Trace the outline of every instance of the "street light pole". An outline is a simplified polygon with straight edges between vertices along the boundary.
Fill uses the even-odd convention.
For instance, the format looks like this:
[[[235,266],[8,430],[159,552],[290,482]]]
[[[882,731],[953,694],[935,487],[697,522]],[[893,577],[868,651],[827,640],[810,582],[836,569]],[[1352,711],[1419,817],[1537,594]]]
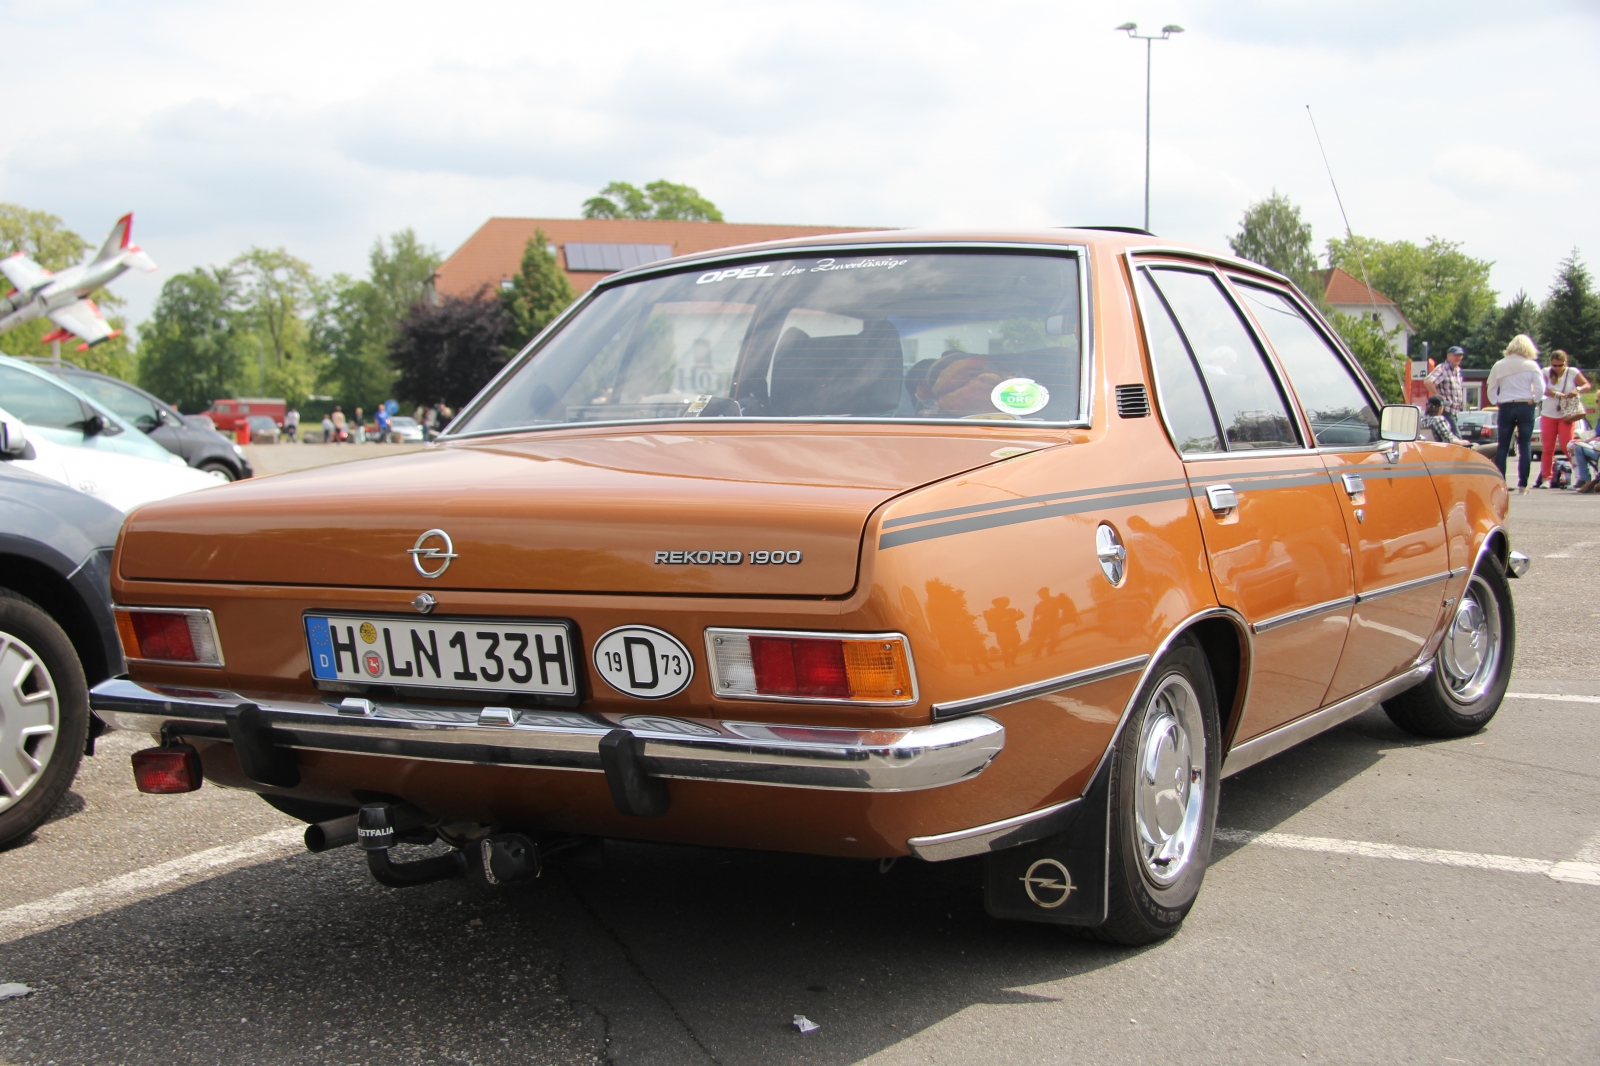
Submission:
[[[1137,23],[1129,22],[1116,27],[1116,30],[1126,32],[1130,38],[1147,42],[1146,127],[1144,209],[1144,229],[1148,231],[1150,227],[1151,134],[1151,98],[1153,51],[1153,42],[1159,40],[1168,40],[1173,34],[1184,32],[1183,27],[1173,24],[1165,25],[1158,35],[1141,35],[1137,33]]]

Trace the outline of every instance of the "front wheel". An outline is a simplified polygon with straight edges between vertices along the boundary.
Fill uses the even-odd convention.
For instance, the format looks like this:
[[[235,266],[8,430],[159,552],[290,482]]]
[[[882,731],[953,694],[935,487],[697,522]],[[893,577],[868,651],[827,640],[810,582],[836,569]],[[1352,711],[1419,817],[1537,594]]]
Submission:
[[[236,480],[237,476],[233,468],[226,463],[214,460],[201,463],[198,469],[203,472],[219,473],[229,482]]]
[[[4,589],[0,589],[0,847],[27,834],[43,822],[74,778],[85,747],[89,718],[87,686],[76,651],[61,627],[35,603]]]
[[[1434,672],[1420,684],[1385,701],[1384,709],[1392,721],[1408,733],[1429,738],[1452,738],[1466,736],[1481,730],[1496,714],[1509,683],[1515,644],[1515,617],[1509,583],[1499,560],[1490,554],[1475,572],[1457,603],[1434,661]]]
[[[1221,744],[1216,692],[1208,662],[1198,646],[1187,639],[1173,646],[1159,662],[1119,740],[1112,761],[1107,919],[1090,934],[1104,940],[1127,945],[1147,944],[1169,935],[1181,925],[1199,893],[1210,856],[1220,787]]]

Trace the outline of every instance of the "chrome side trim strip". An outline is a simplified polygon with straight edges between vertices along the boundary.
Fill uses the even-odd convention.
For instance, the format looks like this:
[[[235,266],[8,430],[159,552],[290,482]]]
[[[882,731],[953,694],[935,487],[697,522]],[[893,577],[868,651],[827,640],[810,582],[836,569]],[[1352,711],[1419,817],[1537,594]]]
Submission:
[[[926,861],[943,861],[983,854],[1039,840],[1062,829],[1075,813],[1075,808],[1084,801],[1080,797],[1034,811],[973,828],[942,834],[910,838],[906,843],[915,856]]]
[[[1354,595],[1304,608],[1251,624],[1251,628],[1254,633],[1259,634],[1317,616],[1354,605],[1358,601]]]
[[[1364,603],[1413,590],[1450,579],[1451,573],[1446,572],[1389,586],[1367,592],[1359,593],[1356,598],[1357,603]]]
[[[144,685],[117,677],[94,687],[90,703],[112,729],[228,740],[225,711],[246,702],[259,707],[277,744],[308,749],[469,764],[600,771],[599,741],[614,728],[628,729],[642,741],[644,766],[653,776],[805,788],[879,792],[912,791],[951,784],[980,774],[1005,746],[1005,729],[997,720],[979,715],[916,727],[862,729],[678,718],[651,714],[606,715],[576,710],[529,708],[482,723],[484,707],[374,701],[365,716],[340,715],[340,700],[286,696],[254,697],[221,690]]]
[[[1228,777],[1350,719],[1390,697],[1411,687],[1427,678],[1435,668],[1430,661],[1344,699],[1236,746],[1229,753],[1223,767],[1223,778]]]
[[[992,710],[1029,699],[1116,677],[1139,670],[1149,661],[1150,655],[1141,655],[1047,680],[976,697],[932,705],[934,720],[945,720],[956,716]]]

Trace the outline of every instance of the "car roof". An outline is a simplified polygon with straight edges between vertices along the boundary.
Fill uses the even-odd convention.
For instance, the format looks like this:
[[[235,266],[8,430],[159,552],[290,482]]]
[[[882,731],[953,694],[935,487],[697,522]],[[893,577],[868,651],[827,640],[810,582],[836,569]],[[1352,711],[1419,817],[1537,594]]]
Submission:
[[[137,385],[124,379],[111,375],[89,370],[75,366],[64,366],[58,369],[48,366],[48,371],[57,376],[74,377],[83,377],[97,379],[130,389],[154,403],[170,410],[177,411],[172,405]]]

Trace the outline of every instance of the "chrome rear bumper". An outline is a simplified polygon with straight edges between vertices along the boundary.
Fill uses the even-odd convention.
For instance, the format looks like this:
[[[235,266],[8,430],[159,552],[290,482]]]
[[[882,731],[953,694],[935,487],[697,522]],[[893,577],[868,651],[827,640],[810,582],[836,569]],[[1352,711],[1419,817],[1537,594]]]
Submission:
[[[91,691],[91,707],[114,729],[228,740],[225,711],[240,704],[255,704],[263,713],[276,744],[297,748],[484,765],[537,767],[600,772],[599,742],[611,729],[626,728],[642,741],[644,768],[653,776],[807,788],[887,792],[921,790],[954,783],[980,774],[1004,747],[1004,727],[993,718],[977,715],[922,726],[871,730],[680,718],[651,715],[602,715],[580,711],[345,700],[291,696],[244,696],[230,691],[140,684],[121,678],[104,681]]]

